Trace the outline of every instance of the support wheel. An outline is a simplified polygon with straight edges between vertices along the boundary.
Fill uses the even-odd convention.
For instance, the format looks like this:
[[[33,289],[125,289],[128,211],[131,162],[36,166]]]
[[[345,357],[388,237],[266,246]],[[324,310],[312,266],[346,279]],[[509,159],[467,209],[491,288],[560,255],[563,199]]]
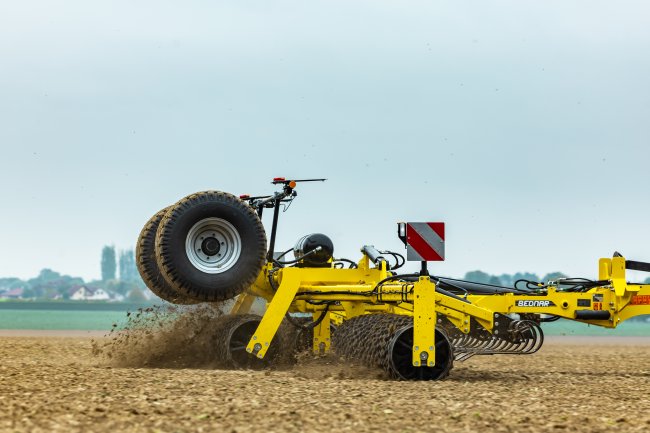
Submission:
[[[389,343],[387,355],[388,372],[393,378],[403,380],[441,380],[447,377],[453,365],[453,351],[448,339],[442,331],[436,329],[435,334],[435,365],[431,367],[425,366],[412,366],[413,335],[413,326],[409,325],[396,331]]]
[[[453,365],[453,351],[448,339],[442,330],[435,329],[436,352],[435,357],[435,367],[412,366],[413,335],[413,320],[412,316],[378,313],[359,316],[344,321],[333,336],[333,342],[337,354],[347,359],[367,365],[380,367],[386,371],[392,378],[402,380],[441,380],[447,376]]]
[[[166,301],[176,304],[194,304],[198,302],[178,292],[173,286],[168,283],[162,275],[157,263],[155,255],[155,243],[156,233],[162,219],[169,208],[165,208],[154,215],[144,226],[139,236],[136,247],[136,262],[139,273],[148,288],[157,296]]]
[[[260,316],[247,314],[245,315],[231,315],[222,317],[217,325],[215,342],[218,361],[226,368],[245,369],[260,369],[268,367],[278,358],[277,344],[272,344],[263,359],[258,358],[246,351],[246,347],[258,326],[261,320]]]
[[[233,298],[252,285],[265,263],[266,249],[266,236],[260,219],[251,207],[233,195],[215,191],[207,191],[193,194],[182,199],[169,210],[161,222],[157,232],[156,245],[156,258],[163,275],[171,285],[190,298],[208,302],[218,302]]]

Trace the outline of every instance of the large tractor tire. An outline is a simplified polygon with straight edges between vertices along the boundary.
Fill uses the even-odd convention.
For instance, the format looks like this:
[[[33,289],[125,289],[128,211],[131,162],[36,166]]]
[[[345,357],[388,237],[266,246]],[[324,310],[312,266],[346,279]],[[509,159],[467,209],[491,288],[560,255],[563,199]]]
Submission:
[[[149,289],[157,296],[166,301],[176,304],[194,304],[198,302],[180,293],[172,287],[162,275],[157,263],[155,253],[155,245],[156,233],[162,219],[169,208],[165,208],[154,215],[145,225],[141,231],[136,246],[136,260],[137,268],[143,280]]]
[[[167,212],[158,229],[156,241],[156,258],[163,275],[172,286],[188,297],[205,302],[219,302],[233,298],[252,285],[265,263],[266,249],[266,237],[264,228],[258,216],[250,206],[233,195],[215,191],[207,191],[193,194],[182,199]]]

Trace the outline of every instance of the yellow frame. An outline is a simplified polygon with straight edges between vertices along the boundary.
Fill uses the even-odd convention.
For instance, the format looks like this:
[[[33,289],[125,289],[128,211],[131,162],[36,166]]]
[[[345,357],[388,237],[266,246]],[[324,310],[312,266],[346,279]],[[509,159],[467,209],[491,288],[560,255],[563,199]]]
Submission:
[[[268,302],[266,311],[246,350],[260,358],[264,357],[285,315],[290,312],[311,313],[315,319],[324,314],[323,320],[314,330],[313,349],[316,353],[329,351],[330,347],[330,323],[338,323],[361,314],[386,313],[412,315],[414,324],[413,365],[418,367],[423,360],[430,366],[434,366],[435,328],[438,314],[444,316],[461,332],[469,333],[473,319],[489,332],[493,331],[495,314],[548,314],[599,326],[611,328],[632,317],[650,313],[650,285],[628,284],[625,277],[625,259],[621,257],[599,259],[599,279],[610,281],[607,286],[593,288],[586,292],[566,292],[550,286],[546,295],[526,295],[510,293],[483,295],[468,295],[463,299],[441,294],[428,276],[422,276],[415,283],[386,282],[376,291],[378,283],[392,275],[383,261],[379,267],[371,267],[369,258],[363,255],[356,269],[290,267],[275,269],[270,263],[264,268],[249,291],[238,298],[232,310],[234,314],[247,313],[255,297],[264,297]],[[604,320],[578,320],[575,313],[582,310],[595,311],[608,310],[611,318]],[[331,305],[325,314],[323,304],[310,304],[309,301],[338,301],[338,305]]]

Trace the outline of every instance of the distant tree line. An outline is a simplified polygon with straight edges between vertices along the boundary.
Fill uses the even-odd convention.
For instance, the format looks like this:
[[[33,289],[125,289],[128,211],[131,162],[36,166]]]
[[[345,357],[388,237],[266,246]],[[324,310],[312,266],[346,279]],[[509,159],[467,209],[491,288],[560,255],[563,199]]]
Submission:
[[[147,288],[139,275],[135,262],[134,251],[130,249],[121,251],[117,254],[114,246],[105,246],[102,250],[100,263],[101,269],[101,280],[84,281],[83,278],[64,275],[50,269],[42,269],[37,277],[26,280],[22,280],[18,278],[0,278],[0,292],[15,289],[23,289],[22,298],[50,299],[59,298],[68,299],[76,287],[84,285],[95,288],[101,288],[107,291],[112,292],[124,297],[130,301],[138,302],[146,299],[143,292]]]
[[[18,278],[0,278],[0,292],[15,289],[23,289],[23,298],[32,298],[49,299],[59,297],[65,299],[69,298],[74,288],[83,285],[106,290],[122,296],[131,301],[136,302],[145,300],[144,291],[146,287],[137,270],[133,249],[123,250],[118,253],[113,245],[103,247],[101,254],[101,280],[84,281],[82,278],[63,275],[50,269],[42,269],[37,277],[27,280],[22,280]],[[518,272],[514,274],[508,274],[492,275],[479,270],[467,272],[464,276],[465,280],[481,283],[512,287],[516,281],[521,279],[533,281],[545,282],[567,276],[561,272],[555,272],[549,273],[540,278],[537,274],[528,272]],[[650,284],[650,278],[647,278],[643,283]]]
[[[92,282],[92,284],[128,297],[128,300],[135,302],[145,300],[143,292],[146,287],[137,270],[133,249],[119,251],[119,256],[114,246],[103,246],[101,257],[101,272],[102,278],[101,282]],[[117,275],[119,269],[119,279]]]
[[[537,282],[546,282],[556,280],[560,278],[567,278],[567,275],[561,272],[552,272],[545,275],[541,278],[536,273],[524,272],[520,272],[513,274],[492,275],[479,270],[471,271],[466,273],[463,279],[469,281],[480,283],[488,284],[511,287],[517,281],[521,279]],[[646,284],[650,284],[650,276],[640,283]]]
[[[508,287],[513,286],[515,282],[521,279],[538,282],[545,282],[567,277],[568,276],[561,272],[555,272],[549,273],[540,278],[537,274],[528,272],[518,272],[514,274],[510,274],[492,275],[479,270],[467,272],[463,279],[474,282]],[[650,278],[646,281],[650,283]]]

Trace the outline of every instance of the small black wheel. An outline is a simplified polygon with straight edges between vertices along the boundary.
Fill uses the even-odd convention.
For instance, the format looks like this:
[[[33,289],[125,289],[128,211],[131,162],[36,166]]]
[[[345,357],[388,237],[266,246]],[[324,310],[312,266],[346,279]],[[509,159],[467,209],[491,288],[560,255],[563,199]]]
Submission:
[[[219,363],[226,368],[245,369],[259,369],[267,367],[273,364],[278,358],[279,353],[278,348],[281,344],[271,344],[264,358],[260,359],[245,350],[251,338],[254,334],[261,320],[260,316],[248,314],[243,315],[233,315],[223,316],[215,326],[215,350]]]
[[[139,235],[136,247],[136,260],[137,268],[143,280],[149,289],[157,296],[166,301],[176,304],[194,304],[198,302],[192,299],[174,289],[162,275],[157,263],[155,253],[155,240],[158,227],[165,214],[169,208],[165,208],[154,215],[144,226]]]
[[[215,191],[207,191],[193,194],[181,199],[167,212],[158,229],[156,241],[156,255],[158,264],[164,276],[171,285],[187,296],[204,302],[218,302],[233,298],[252,285],[265,263],[266,249],[266,235],[260,219],[251,207],[233,195]]]
[[[409,325],[396,331],[389,343],[387,355],[388,357],[388,370],[393,378],[404,380],[441,380],[447,377],[453,365],[453,351],[448,339],[444,333],[440,330],[436,328],[435,335],[435,365],[431,367],[425,366],[416,367],[412,365],[413,331],[413,326]]]

